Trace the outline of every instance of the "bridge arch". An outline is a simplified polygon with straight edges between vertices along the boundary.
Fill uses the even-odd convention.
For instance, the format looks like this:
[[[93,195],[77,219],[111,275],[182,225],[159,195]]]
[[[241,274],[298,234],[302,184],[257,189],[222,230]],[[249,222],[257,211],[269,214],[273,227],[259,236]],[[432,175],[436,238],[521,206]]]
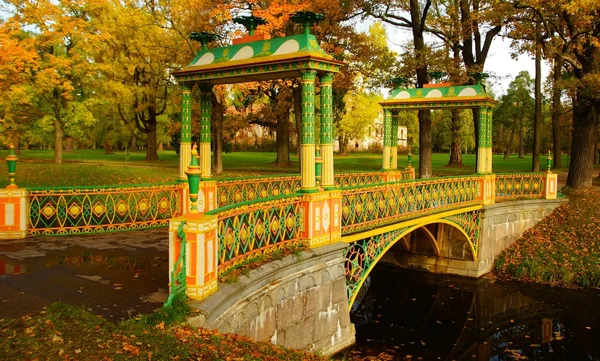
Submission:
[[[457,230],[464,238],[469,247],[469,252],[472,261],[477,261],[477,239],[473,237],[473,233],[468,231],[458,223],[452,220],[440,218],[430,218],[418,223],[403,227],[400,223],[396,229],[373,235],[371,232],[366,232],[363,239],[349,243],[345,253],[346,262],[345,263],[346,281],[350,308],[351,308],[359,292],[368,276],[375,266],[387,252],[400,241],[405,251],[410,251],[410,247],[411,243],[408,237],[421,229],[433,250],[435,257],[441,257],[441,248],[443,239],[439,234],[443,232],[438,228],[438,234],[434,236],[433,232],[426,226],[435,225],[446,225],[452,227],[452,230]]]

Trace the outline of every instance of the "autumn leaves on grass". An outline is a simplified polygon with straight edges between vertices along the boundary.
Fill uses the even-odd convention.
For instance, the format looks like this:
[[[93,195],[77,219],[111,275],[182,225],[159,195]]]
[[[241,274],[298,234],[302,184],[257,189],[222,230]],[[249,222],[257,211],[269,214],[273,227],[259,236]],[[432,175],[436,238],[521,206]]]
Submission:
[[[496,262],[495,273],[501,277],[511,278],[520,280],[566,286],[600,287],[600,201],[600,186],[581,191],[573,191],[569,193],[569,202],[560,206],[551,214],[531,229],[525,232],[521,238],[499,256]]]

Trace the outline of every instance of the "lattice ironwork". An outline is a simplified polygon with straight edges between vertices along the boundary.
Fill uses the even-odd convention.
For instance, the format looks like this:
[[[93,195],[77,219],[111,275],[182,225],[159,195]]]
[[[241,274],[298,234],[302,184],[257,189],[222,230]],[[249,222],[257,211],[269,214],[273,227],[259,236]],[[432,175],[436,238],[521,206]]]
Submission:
[[[181,194],[176,183],[163,183],[165,184],[70,188],[66,187],[46,188],[29,188],[29,217],[30,227],[28,232],[29,236],[46,235],[66,235],[80,233],[93,233],[109,231],[127,230],[167,226],[169,219],[179,215],[181,200]]]
[[[346,187],[360,186],[373,184],[377,184],[385,182],[384,173],[382,172],[353,172],[351,173],[344,173],[336,174],[334,179],[335,185],[343,188]]]
[[[477,204],[481,204],[480,183],[483,178],[476,176],[465,176],[434,179],[404,181],[346,189],[342,189],[342,234],[346,235],[412,218]]]
[[[301,232],[303,225],[303,220],[300,207],[302,197],[296,196],[289,196],[265,201],[252,202],[225,209],[219,209],[206,214],[218,214],[219,260],[219,273],[223,274],[232,268],[240,264],[289,245],[302,243]]]
[[[467,212],[443,218],[459,225],[468,235],[474,251],[476,256],[477,254],[479,245],[479,241],[481,230],[481,218],[482,210],[474,210],[476,211]]]
[[[170,273],[170,293],[168,298],[163,307],[170,307],[175,299],[179,297],[185,298],[186,294],[187,271],[186,266],[186,234],[184,230],[186,222],[182,221],[178,227],[177,234],[181,241],[180,246],[180,254]]]
[[[537,173],[524,173],[496,174],[495,190],[496,194],[496,201],[500,201],[518,199],[544,198],[546,176],[545,173],[539,172]]]
[[[368,275],[377,262],[378,258],[387,248],[390,244],[396,241],[409,227],[403,228],[371,237],[349,244],[345,252],[345,265],[346,283],[349,302],[352,304],[356,296],[363,281]]]
[[[218,206],[223,207],[247,201],[251,201],[276,197],[282,195],[288,195],[297,191],[301,185],[301,180],[300,175],[294,175],[290,176],[258,177],[239,179],[228,179],[217,181],[217,188]]]

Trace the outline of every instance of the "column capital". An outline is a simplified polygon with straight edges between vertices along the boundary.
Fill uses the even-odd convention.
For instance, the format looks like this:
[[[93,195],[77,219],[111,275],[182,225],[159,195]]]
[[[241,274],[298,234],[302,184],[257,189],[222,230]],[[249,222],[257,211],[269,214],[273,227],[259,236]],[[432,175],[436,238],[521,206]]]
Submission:
[[[181,91],[184,92],[191,92],[191,90],[194,84],[189,82],[182,82],[181,84],[180,82]]]
[[[332,84],[334,76],[334,74],[330,72],[328,72],[321,75],[320,76],[320,82],[324,85],[328,84],[326,85]]]
[[[212,92],[213,86],[212,84],[201,83],[199,86],[201,93],[207,93]]]
[[[314,82],[316,77],[317,71],[315,70],[310,69],[308,70],[302,70],[301,72],[301,76],[302,82],[310,82],[310,81]]]

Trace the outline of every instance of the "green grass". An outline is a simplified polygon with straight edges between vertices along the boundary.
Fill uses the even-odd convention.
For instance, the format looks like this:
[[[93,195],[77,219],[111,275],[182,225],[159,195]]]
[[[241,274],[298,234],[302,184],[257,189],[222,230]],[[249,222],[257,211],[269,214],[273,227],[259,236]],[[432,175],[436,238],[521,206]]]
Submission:
[[[535,282],[566,286],[575,285],[600,288],[600,201],[600,186],[597,185],[591,189],[568,192],[569,202],[562,205],[532,228],[524,233],[522,237],[511,246],[501,253],[496,262],[494,273],[502,277]]]
[[[102,150],[79,150],[64,153],[64,164],[56,165],[52,162],[54,153],[50,150],[30,150],[21,152],[17,166],[16,184],[23,187],[60,186],[79,186],[168,182],[177,180],[179,158],[174,151],[159,151],[160,160],[151,162],[144,161],[145,151],[130,152],[129,156],[123,151],[108,155]],[[214,176],[218,178],[242,176],[299,173],[298,157],[291,154],[290,165],[280,166],[274,164],[276,154],[271,152],[237,152],[223,155],[224,173]],[[355,153],[348,155],[334,157],[335,172],[366,171],[376,171],[381,169],[382,158],[381,154]],[[463,155],[464,167],[447,167],[448,154],[434,154],[432,158],[433,176],[442,176],[470,174],[475,173],[475,155],[471,154]],[[499,154],[493,157],[493,172],[529,172],[531,165],[531,156],[520,159],[513,155],[508,161]],[[0,162],[0,187],[5,187],[8,183],[6,162]],[[399,155],[399,168],[403,170],[408,164],[406,155]],[[418,167],[418,156],[413,156],[412,167]],[[9,152],[3,149],[0,153],[0,159],[4,159]],[[542,170],[545,170],[545,157],[541,157]],[[563,156],[563,164],[567,165],[567,156]]]
[[[323,358],[298,351],[289,350],[264,342],[255,342],[247,337],[236,335],[226,335],[213,331],[193,328],[180,323],[192,312],[184,303],[180,302],[172,308],[160,310],[150,315],[142,316],[118,323],[113,323],[80,308],[61,303],[57,303],[37,314],[14,319],[0,320],[0,355],[7,360],[253,360],[323,360]]]

